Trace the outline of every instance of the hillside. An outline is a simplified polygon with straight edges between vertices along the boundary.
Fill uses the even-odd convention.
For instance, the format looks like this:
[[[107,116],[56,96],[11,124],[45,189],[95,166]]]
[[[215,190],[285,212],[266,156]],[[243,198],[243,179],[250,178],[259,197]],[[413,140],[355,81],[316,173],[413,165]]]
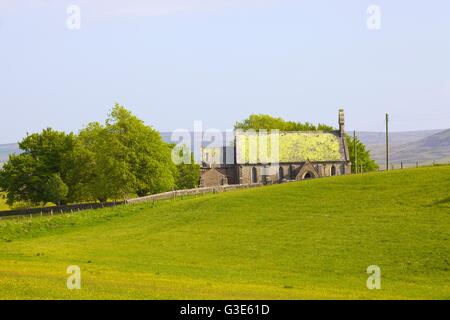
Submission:
[[[438,163],[446,163],[450,162],[450,129],[449,129],[425,137],[417,140],[401,144],[393,144],[390,148],[390,159],[392,163],[398,163],[402,162],[406,164],[415,164],[418,160],[421,164],[426,163],[431,164],[434,160]],[[380,163],[384,163],[385,155],[385,149],[384,145],[375,146],[370,144],[368,147],[376,161]]]
[[[178,199],[150,204],[132,205],[60,216],[0,221],[0,298],[67,299],[91,298],[202,299],[240,298],[244,299],[367,298],[409,298],[450,298],[450,179],[450,166],[443,166],[313,180],[199,197]],[[379,265],[382,273],[382,290],[366,289],[366,268],[370,265]],[[82,271],[82,290],[68,290],[66,268],[70,265],[79,265]]]
[[[419,131],[390,132],[390,145],[393,146],[405,144],[417,141],[433,135],[445,130],[421,130]],[[385,132],[370,132],[362,131],[357,133],[358,136],[363,143],[368,146],[384,146],[385,142]],[[354,132],[348,132],[348,134],[352,136]]]

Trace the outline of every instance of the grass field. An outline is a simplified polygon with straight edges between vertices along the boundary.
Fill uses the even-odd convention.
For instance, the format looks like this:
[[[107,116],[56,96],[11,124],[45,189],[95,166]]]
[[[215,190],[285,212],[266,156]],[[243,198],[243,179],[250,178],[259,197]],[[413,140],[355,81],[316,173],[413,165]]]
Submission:
[[[8,205],[7,206],[6,201],[3,197],[3,195],[4,194],[0,193],[0,211],[4,210],[8,210],[10,209]]]
[[[185,299],[386,299],[450,299],[450,166],[444,166],[321,179],[192,198],[178,199],[150,204],[131,205],[68,215],[0,222],[0,299],[66,299],[104,298],[109,299]],[[369,265],[378,265],[382,270],[382,290],[367,290],[366,285],[367,275],[366,270]],[[66,268],[70,265],[81,266],[81,290],[68,290]]]

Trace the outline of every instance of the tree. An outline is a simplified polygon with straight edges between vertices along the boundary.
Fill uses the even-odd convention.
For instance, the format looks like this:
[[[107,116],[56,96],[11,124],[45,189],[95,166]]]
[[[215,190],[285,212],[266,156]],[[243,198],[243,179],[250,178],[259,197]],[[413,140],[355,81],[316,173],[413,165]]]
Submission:
[[[42,196],[44,204],[45,203],[51,202],[61,206],[63,200],[65,199],[68,193],[68,188],[66,184],[62,180],[59,174],[51,174],[48,178],[44,185]]]
[[[68,153],[72,150],[74,142],[74,135],[52,130],[50,127],[39,133],[28,135],[18,144],[23,153],[19,155],[11,155],[0,171],[0,189],[7,193],[7,203],[12,206],[16,202],[29,202],[36,205],[56,201],[60,203],[66,203],[67,190],[68,186],[64,182],[64,174],[63,169],[64,155]],[[58,185],[59,191],[55,197],[55,186]]]
[[[66,134],[65,132],[56,131],[50,128],[46,128],[40,133],[35,133],[27,136],[19,143],[19,147],[23,152],[23,154],[28,154],[41,163],[44,173],[56,173],[61,172],[61,170],[65,155],[72,150],[75,142],[75,137],[73,133]]]
[[[177,169],[171,160],[170,147],[162,139],[159,133],[147,125],[122,106],[116,104],[109,115],[104,125],[95,122],[90,124],[79,133],[78,140],[69,161],[71,169],[69,176],[72,182],[74,193],[73,198],[92,198],[103,202],[109,199],[125,198],[128,194],[135,194],[139,196],[171,190],[175,185]]]
[[[176,187],[178,189],[190,189],[199,187],[200,177],[200,165],[195,162],[194,158],[194,154],[185,145],[181,146],[176,146],[172,144],[169,146],[175,149],[173,150],[178,153],[179,159],[185,159],[184,155],[187,155],[187,159],[190,159],[189,163],[184,163],[184,162],[177,164]]]
[[[379,167],[377,163],[371,158],[370,151],[366,150],[365,146],[356,136],[356,144],[358,172],[359,172],[362,165],[363,172],[369,172],[378,170]],[[354,138],[346,134],[346,142],[349,152],[352,165],[352,173],[356,173],[355,158],[355,154],[354,150],[355,146]]]
[[[246,130],[254,129],[255,130],[272,130],[276,129],[282,131],[331,131],[334,129],[332,127],[322,124],[314,125],[308,122],[302,123],[301,122],[287,121],[279,117],[277,118],[269,115],[259,114],[252,114],[246,119],[240,122],[236,122],[235,129]]]
[[[74,166],[70,175],[74,181],[76,193],[75,197],[105,202],[109,199],[123,199],[129,194],[133,192],[133,187],[135,183],[135,175],[127,161],[128,151],[126,147],[119,141],[118,136],[97,122],[87,124],[85,129],[81,130],[78,137],[78,143],[71,156],[72,162]]]
[[[175,180],[177,169],[171,158],[171,147],[163,141],[159,133],[151,127],[145,125],[143,121],[139,119],[121,105],[117,104],[112,110],[106,122],[106,130],[115,136],[126,151],[125,159],[135,177],[134,184],[134,191],[138,196],[142,196],[170,190],[175,186]]]
[[[26,202],[34,205],[52,202],[58,204],[89,200],[97,200],[103,202],[109,199],[121,199],[131,195],[143,196],[148,194],[161,192],[173,189],[177,183],[180,187],[191,186],[196,179],[196,172],[198,168],[194,165],[177,168],[171,158],[171,147],[163,141],[159,133],[139,119],[121,105],[116,104],[104,124],[94,122],[87,125],[77,136],[56,131],[48,128],[39,133],[28,135],[18,144],[23,151],[21,155],[12,155],[0,171],[0,191],[7,192],[7,202],[10,206],[18,202]]]
[[[39,172],[39,165],[30,154],[24,154],[20,155],[10,155],[8,162],[4,164],[0,173],[0,189],[6,193],[6,203],[11,206],[20,201],[30,202],[34,204],[40,203],[42,200],[40,196],[42,191],[43,179],[36,174]]]

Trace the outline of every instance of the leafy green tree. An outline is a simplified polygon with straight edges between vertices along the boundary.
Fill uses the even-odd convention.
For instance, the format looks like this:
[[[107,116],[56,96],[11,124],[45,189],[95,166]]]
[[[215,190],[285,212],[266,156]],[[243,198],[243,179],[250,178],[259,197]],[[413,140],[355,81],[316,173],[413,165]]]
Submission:
[[[127,160],[128,154],[128,150],[120,141],[117,134],[113,133],[99,123],[95,122],[89,124],[85,129],[81,130],[78,137],[79,141],[71,156],[71,162],[74,166],[70,176],[73,180],[75,193],[74,197],[104,202],[110,199],[123,199],[129,194],[133,192],[133,186],[135,182],[135,176]]]
[[[177,189],[191,189],[199,187],[200,175],[200,165],[192,163],[193,164],[181,164],[177,166],[178,170],[178,175],[177,179],[176,184]]]
[[[23,153],[18,155],[12,155],[0,171],[0,189],[7,193],[7,203],[12,206],[17,202],[28,202],[36,205],[56,201],[59,203],[65,203],[67,194],[66,189],[68,187],[64,182],[64,174],[63,169],[64,155],[68,153],[72,150],[74,142],[74,135],[52,130],[50,127],[39,133],[28,135],[18,144]],[[55,190],[48,190],[55,187],[55,183],[60,185],[60,191],[56,197],[49,195],[54,194]],[[59,175],[57,179],[55,175]]]
[[[162,139],[159,133],[147,125],[122,106],[116,104],[103,125],[99,123],[91,123],[84,129],[80,131],[77,142],[69,159],[68,164],[70,168],[68,176],[71,182],[74,199],[85,198],[95,199],[103,202],[109,199],[121,199],[130,194],[141,196],[170,190],[175,187],[177,169],[171,160],[170,148]]]
[[[38,175],[40,164],[29,154],[23,154],[19,155],[11,155],[8,161],[4,164],[0,173],[0,189],[6,193],[6,201],[8,205],[12,206],[14,203],[22,201],[37,204],[42,201],[41,197],[43,182],[42,177]]]
[[[89,189],[91,185],[89,184],[95,177],[94,173],[97,163],[95,162],[94,153],[89,151],[88,147],[83,145],[81,137],[77,135],[73,150],[64,157],[63,167],[62,170],[65,174],[65,182],[69,187],[69,191],[67,197],[68,202],[73,203],[89,200],[89,201],[98,200],[98,197],[92,195]],[[90,145],[91,151],[96,146]]]
[[[107,131],[116,136],[119,142],[126,149],[125,159],[135,177],[134,184],[134,191],[139,196],[157,193],[173,189],[175,186],[175,178],[177,173],[177,169],[171,158],[171,147],[163,141],[159,133],[139,119],[121,105],[116,104],[106,122],[106,127]]]
[[[281,131],[331,131],[334,129],[332,127],[322,124],[314,125],[308,122],[302,123],[301,122],[287,121],[279,117],[273,117],[269,115],[261,114],[252,114],[247,118],[240,122],[236,122],[235,129],[246,130],[254,129],[255,130],[272,130],[277,129]]]
[[[106,201],[110,199],[121,199],[131,195],[142,196],[174,189],[176,183],[181,186],[190,186],[195,179],[195,166],[176,167],[171,158],[171,147],[163,141],[159,133],[139,119],[121,105],[116,104],[104,124],[94,122],[87,125],[77,136],[56,131],[49,128],[39,133],[29,135],[18,144],[23,151],[21,155],[13,155],[0,171],[0,191],[7,192],[7,201],[10,206],[18,202],[36,205],[51,202],[58,204],[88,200]],[[183,180],[180,176],[179,172],[183,172]]]
[[[54,203],[61,206],[63,200],[67,198],[68,192],[68,187],[62,180],[59,174],[51,174],[48,178],[44,184],[43,191],[41,195],[44,203],[48,203],[49,202]]]
[[[356,154],[357,158],[358,172],[361,172],[361,165],[364,173],[365,172],[377,171],[379,167],[377,163],[371,158],[370,151],[368,151],[363,143],[356,136]],[[346,134],[346,142],[349,152],[352,165],[352,173],[356,173],[355,158],[355,143],[354,138]]]
[[[75,137],[73,133],[67,134],[64,132],[56,131],[50,128],[46,128],[40,133],[35,133],[27,136],[19,143],[19,147],[23,152],[23,154],[28,154],[40,162],[42,173],[60,173],[65,155],[72,150],[75,142]]]
[[[173,150],[178,153],[179,159],[190,159],[189,163],[184,163],[184,162],[177,164],[176,185],[176,189],[190,189],[199,187],[200,177],[200,164],[195,163],[194,154],[189,150],[187,146],[176,146],[172,144],[169,146],[175,149]],[[184,157],[185,154],[188,157]]]

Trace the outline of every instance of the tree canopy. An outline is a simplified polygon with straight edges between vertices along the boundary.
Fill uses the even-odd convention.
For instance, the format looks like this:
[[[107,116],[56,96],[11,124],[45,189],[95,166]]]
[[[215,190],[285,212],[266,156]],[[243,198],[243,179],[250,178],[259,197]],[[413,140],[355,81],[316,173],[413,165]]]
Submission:
[[[194,173],[194,167],[177,167],[171,160],[171,146],[164,142],[158,132],[138,118],[121,105],[116,104],[103,124],[96,122],[89,123],[78,135],[56,131],[49,128],[39,133],[28,135],[19,144],[23,154],[9,156],[9,160],[0,171],[0,190],[5,191],[7,195],[7,203],[11,205],[17,202],[26,202],[36,205],[50,203],[59,204],[97,200],[102,202],[136,195],[141,196],[170,190],[176,187],[193,186],[192,181],[198,180]]]
[[[352,137],[346,134],[346,143],[349,150],[350,160],[352,164],[352,173],[361,172],[361,166],[363,172],[367,172],[374,171],[378,170],[379,167],[377,163],[371,158],[370,151],[367,150],[365,145],[356,137],[356,140]],[[355,146],[356,142],[357,164],[358,168],[356,172],[355,157],[355,152],[354,154]]]
[[[195,163],[194,155],[189,148],[185,145],[178,146],[174,144],[169,145],[173,148],[173,151],[178,155],[178,159],[182,161],[177,164],[176,185],[176,189],[190,189],[195,188],[199,186],[200,178],[200,170],[201,168],[199,164]]]
[[[11,155],[8,162],[3,167],[0,171],[0,189],[7,192],[7,204],[12,205],[16,202],[29,202],[36,205],[37,204],[51,202],[58,204],[64,203],[68,192],[68,187],[64,182],[64,163],[66,155],[72,150],[75,142],[75,136],[72,134],[68,134],[48,128],[39,133],[28,135],[18,144],[23,153],[16,155]]]
[[[252,129],[255,130],[274,130],[276,129],[282,131],[332,131],[333,127],[323,124],[314,125],[314,124],[307,122],[304,123],[292,121],[287,121],[282,118],[278,117],[274,117],[269,115],[263,114],[252,114],[247,118],[240,122],[236,122],[235,129],[248,130]]]

